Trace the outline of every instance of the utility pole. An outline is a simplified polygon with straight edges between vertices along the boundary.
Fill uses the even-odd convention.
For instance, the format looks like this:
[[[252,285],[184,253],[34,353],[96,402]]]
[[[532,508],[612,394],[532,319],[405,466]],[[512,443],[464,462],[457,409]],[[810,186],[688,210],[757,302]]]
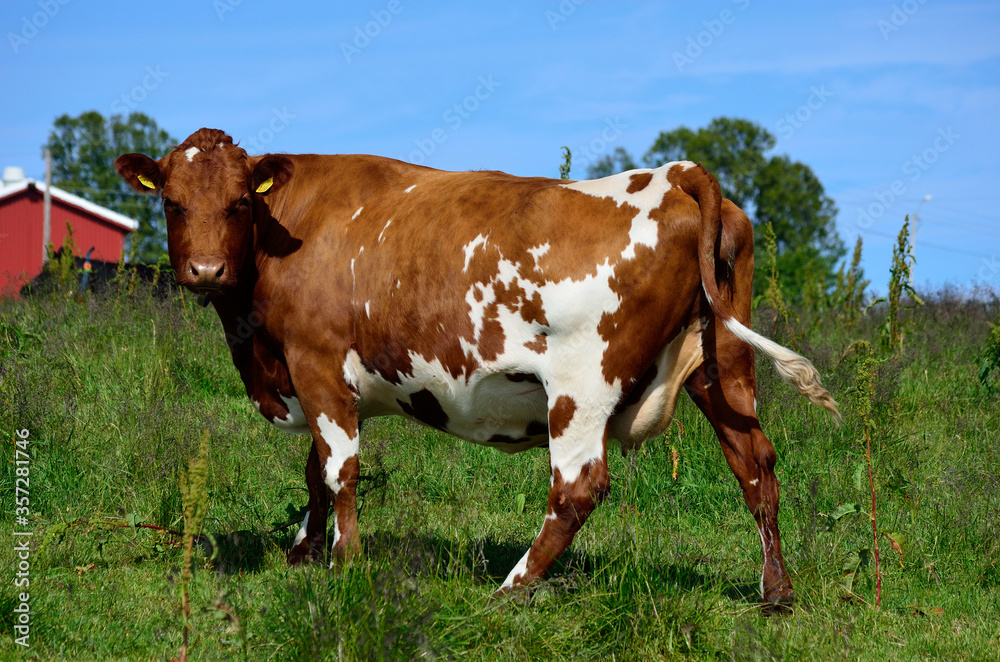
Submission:
[[[45,184],[43,212],[43,239],[42,254],[43,265],[47,262],[48,256],[48,248],[51,241],[51,157],[51,150],[47,148],[44,150],[45,166]]]

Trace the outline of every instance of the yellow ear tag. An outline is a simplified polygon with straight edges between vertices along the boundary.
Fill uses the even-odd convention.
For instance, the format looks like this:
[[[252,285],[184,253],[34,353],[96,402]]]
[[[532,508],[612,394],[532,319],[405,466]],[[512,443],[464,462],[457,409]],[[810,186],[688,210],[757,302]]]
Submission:
[[[155,189],[156,187],[153,182],[141,174],[138,174],[137,177],[140,183],[144,186],[150,189]]]
[[[272,187],[273,183],[273,177],[266,180],[259,185],[256,190],[257,193],[264,193],[268,191]]]

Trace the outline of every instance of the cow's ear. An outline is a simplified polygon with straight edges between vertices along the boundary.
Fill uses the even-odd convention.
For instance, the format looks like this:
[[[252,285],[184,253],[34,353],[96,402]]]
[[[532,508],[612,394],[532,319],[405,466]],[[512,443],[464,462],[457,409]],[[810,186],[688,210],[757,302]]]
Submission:
[[[151,193],[162,187],[163,179],[159,163],[146,155],[138,153],[130,153],[119,156],[115,162],[115,168],[124,181],[137,191],[141,193]]]
[[[294,164],[287,156],[276,154],[270,154],[262,157],[254,164],[251,179],[251,191],[259,194],[266,195],[283,186],[290,178],[294,172]]]

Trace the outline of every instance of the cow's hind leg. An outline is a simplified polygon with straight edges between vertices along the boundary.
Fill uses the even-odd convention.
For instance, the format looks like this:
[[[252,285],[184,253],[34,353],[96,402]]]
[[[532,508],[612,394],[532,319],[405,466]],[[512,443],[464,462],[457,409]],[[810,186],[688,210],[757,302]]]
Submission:
[[[726,460],[738,480],[746,502],[756,522],[762,545],[763,565],[761,581],[761,592],[764,602],[773,605],[792,604],[793,588],[782,555],[778,524],[779,484],[774,472],[776,457],[775,448],[761,430],[756,413],[754,359],[753,349],[738,339],[713,319],[704,332],[705,361],[686,381],[686,390],[713,426],[720,441]]]
[[[307,560],[321,562],[325,555],[327,521],[330,502],[330,492],[323,478],[322,470],[315,442],[311,447],[306,467],[306,479],[309,495],[308,510],[287,557],[288,564],[298,565]]]
[[[510,572],[497,593],[499,595],[543,577],[570,543],[589,515],[609,492],[610,480],[608,470],[606,450],[607,417],[578,411],[574,399],[566,394],[551,399],[549,413],[551,482],[545,518],[540,532],[529,549]]]

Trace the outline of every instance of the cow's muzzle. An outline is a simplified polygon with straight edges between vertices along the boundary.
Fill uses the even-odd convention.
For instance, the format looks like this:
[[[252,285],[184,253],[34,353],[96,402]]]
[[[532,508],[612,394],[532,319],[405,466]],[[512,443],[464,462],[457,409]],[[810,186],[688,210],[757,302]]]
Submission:
[[[226,261],[218,258],[202,257],[196,257],[188,260],[181,284],[182,284],[197,292],[208,293],[218,291],[224,286],[229,279],[228,277]]]

